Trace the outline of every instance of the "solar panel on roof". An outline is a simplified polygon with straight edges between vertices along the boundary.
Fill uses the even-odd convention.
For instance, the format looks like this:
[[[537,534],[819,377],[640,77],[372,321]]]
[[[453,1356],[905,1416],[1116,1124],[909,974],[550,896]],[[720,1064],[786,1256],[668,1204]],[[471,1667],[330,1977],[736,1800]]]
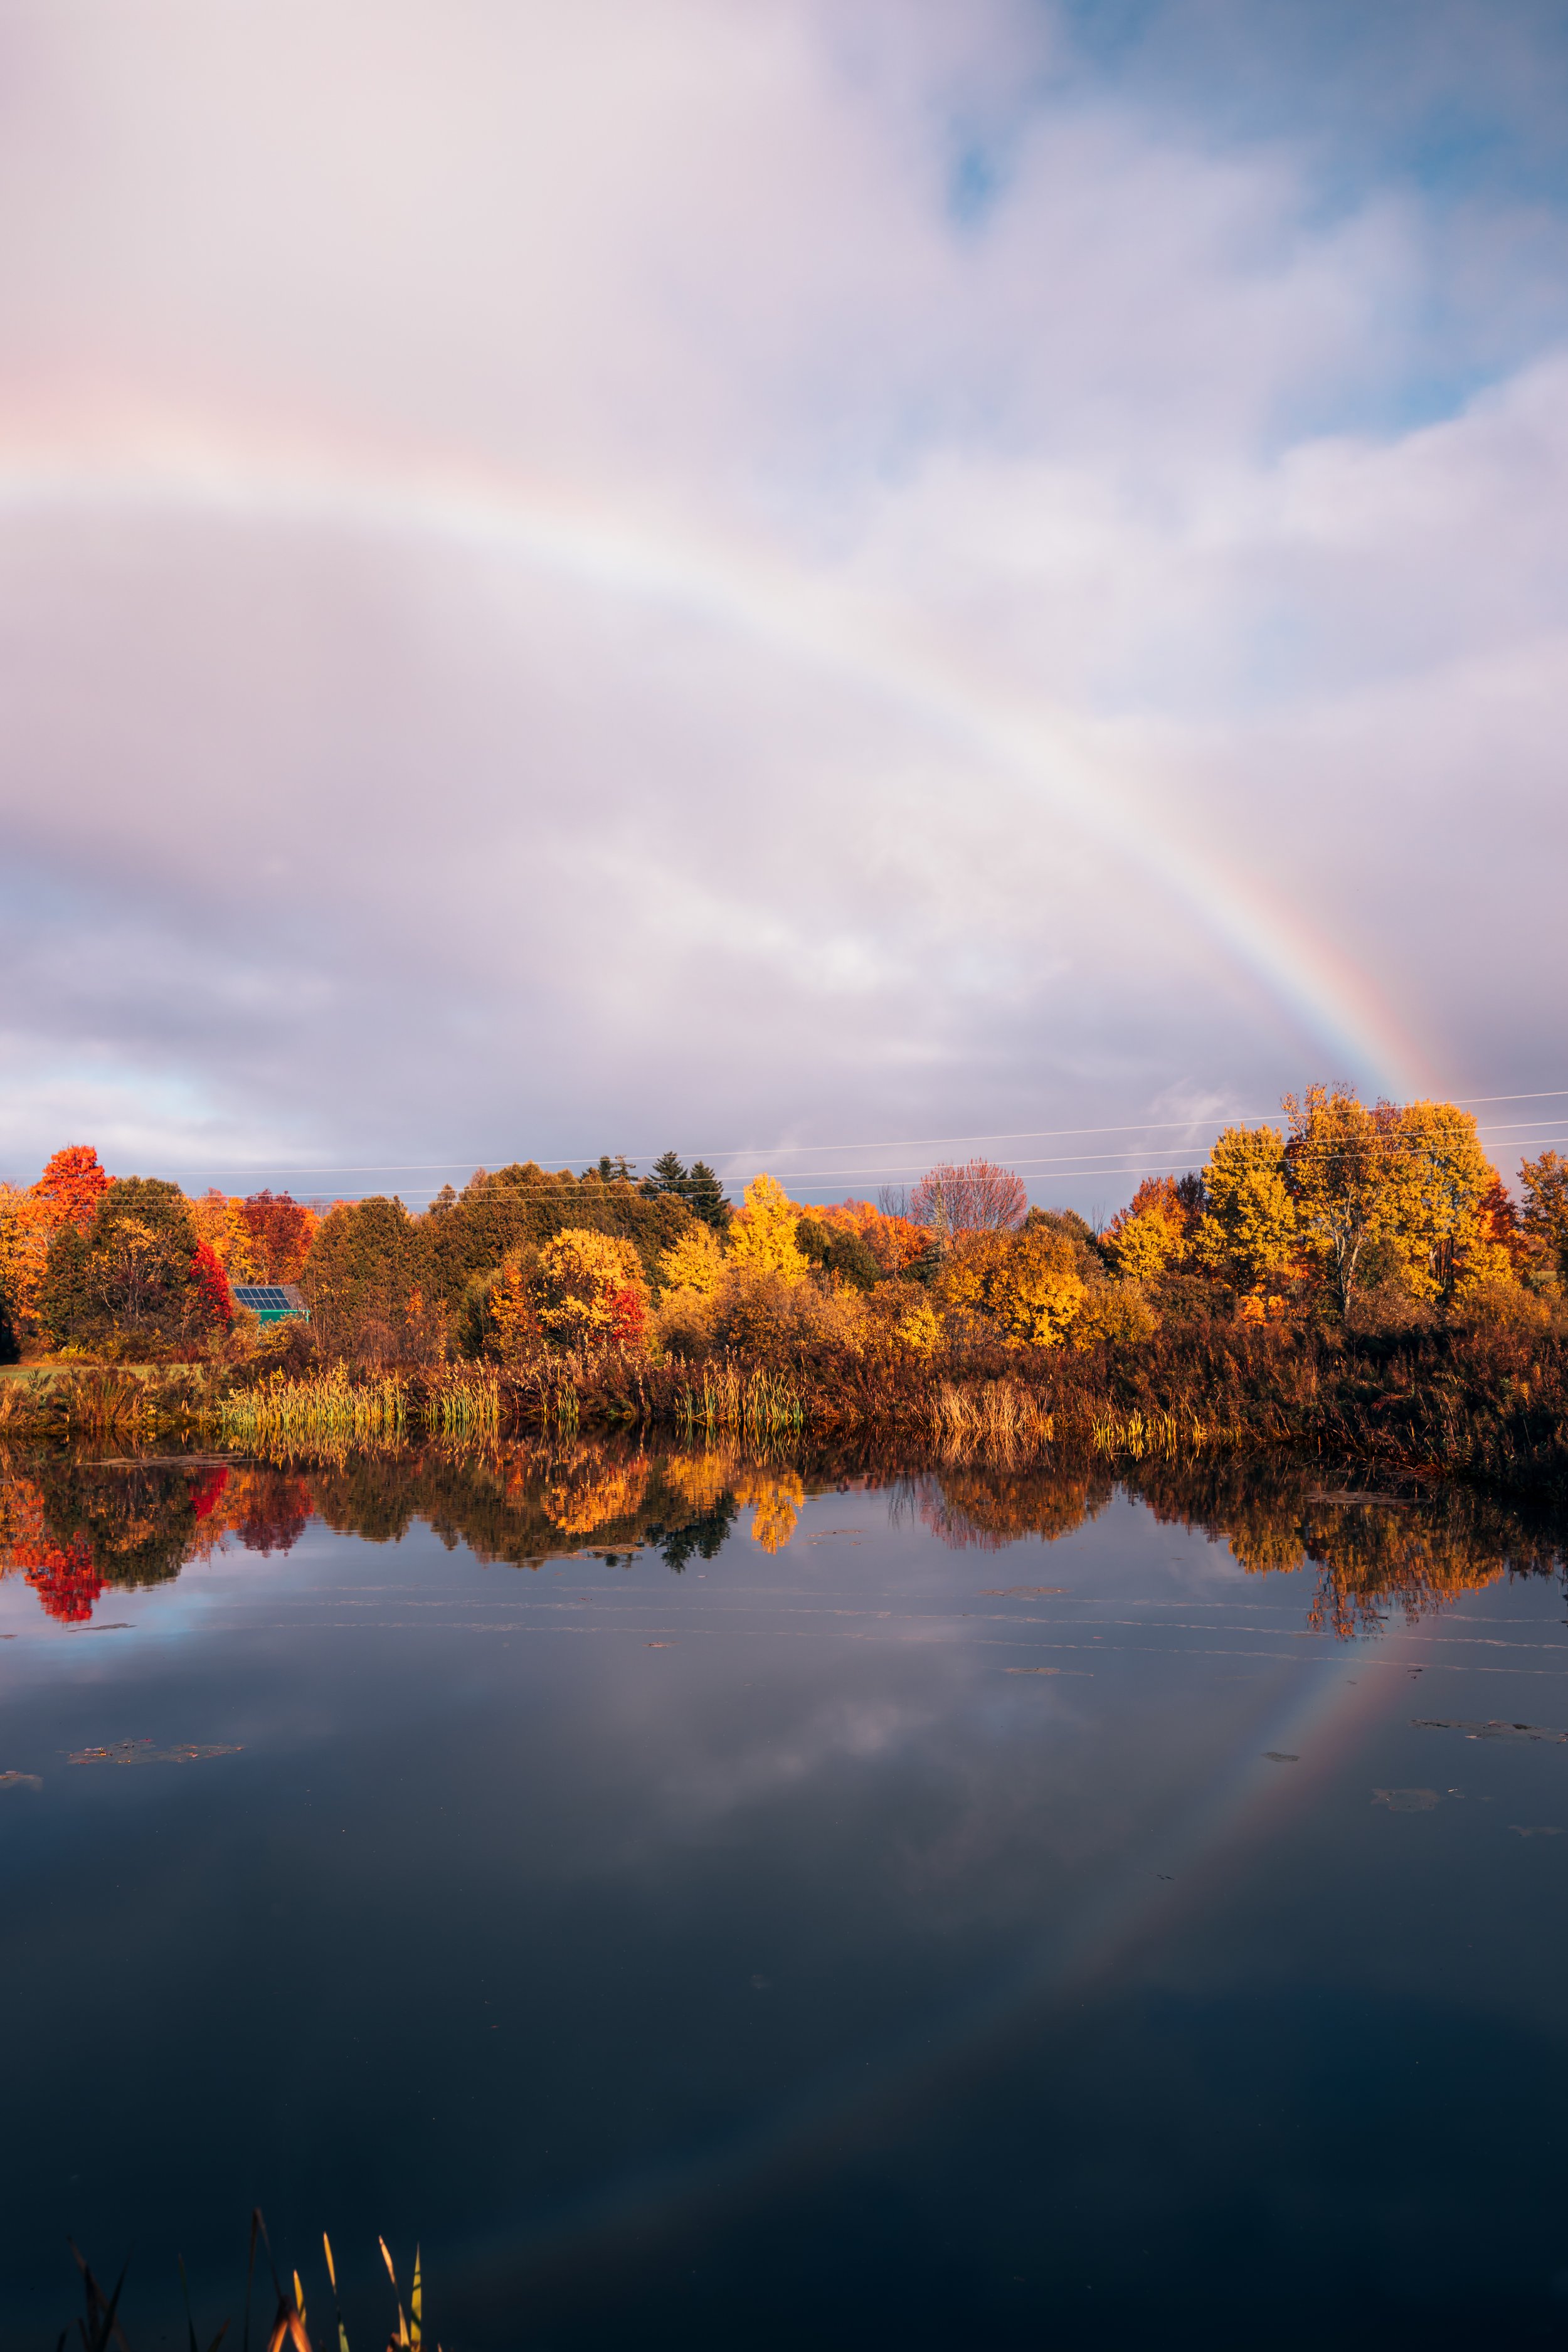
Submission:
[[[287,1309],[289,1302],[283,1289],[276,1286],[234,1285],[233,1294],[237,1302],[247,1308],[258,1309]]]

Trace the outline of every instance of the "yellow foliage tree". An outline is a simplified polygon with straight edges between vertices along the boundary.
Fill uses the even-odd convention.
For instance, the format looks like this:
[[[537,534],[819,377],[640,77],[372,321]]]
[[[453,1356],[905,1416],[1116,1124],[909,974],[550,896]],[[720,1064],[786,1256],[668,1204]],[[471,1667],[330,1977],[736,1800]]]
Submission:
[[[766,1173],[760,1173],[745,1189],[742,1206],[727,1229],[731,1253],[738,1265],[749,1271],[775,1273],[791,1284],[804,1280],[811,1264],[798,1246],[795,1232],[802,1212],[790,1201],[777,1181]]]
[[[1041,1226],[1016,1233],[978,1233],[961,1235],[944,1262],[935,1286],[941,1303],[951,1310],[973,1315],[994,1325],[1009,1347],[1059,1345],[1085,1301],[1089,1289],[1078,1270],[1073,1249],[1065,1236]]]
[[[260,1283],[268,1279],[267,1269],[258,1252],[249,1228],[241,1213],[243,1204],[239,1197],[226,1197],[215,1188],[189,1201],[190,1214],[199,1240],[209,1244],[231,1281]]]
[[[716,1233],[706,1223],[695,1223],[681,1234],[659,1261],[658,1267],[662,1290],[667,1294],[687,1290],[704,1297],[712,1296],[720,1286],[724,1272],[724,1255]]]
[[[1386,1103],[1369,1110],[1348,1087],[1314,1085],[1300,1098],[1287,1095],[1282,1101],[1289,1130],[1285,1162],[1301,1240],[1342,1313],[1348,1312],[1370,1247],[1397,1234],[1400,1204],[1394,1178],[1396,1110]]]
[[[1223,1276],[1243,1293],[1258,1290],[1289,1264],[1298,1246],[1296,1209],[1286,1180],[1285,1138],[1272,1127],[1226,1129],[1215,1142],[1204,1172],[1206,1207],[1195,1234],[1195,1253],[1201,1264]]]
[[[1509,1252],[1493,1235],[1492,1222],[1483,1203],[1499,1180],[1480,1144],[1474,1116],[1451,1104],[1421,1100],[1400,1108],[1391,1125],[1390,1181],[1395,1202],[1395,1241],[1408,1288],[1416,1296],[1447,1301],[1462,1298],[1480,1285],[1509,1284],[1514,1277]]]
[[[564,1229],[539,1250],[529,1287],[539,1327],[553,1345],[575,1349],[640,1335],[647,1311],[647,1289],[640,1261],[630,1241],[585,1229]]]
[[[505,1362],[514,1362],[537,1352],[542,1338],[530,1287],[528,1268],[515,1258],[505,1261],[489,1290],[485,1311],[485,1352]]]
[[[1129,1204],[1113,1218],[1106,1233],[1104,1246],[1114,1266],[1122,1278],[1144,1285],[1155,1285],[1169,1269],[1182,1263],[1188,1250],[1187,1219],[1173,1176],[1144,1179]]]

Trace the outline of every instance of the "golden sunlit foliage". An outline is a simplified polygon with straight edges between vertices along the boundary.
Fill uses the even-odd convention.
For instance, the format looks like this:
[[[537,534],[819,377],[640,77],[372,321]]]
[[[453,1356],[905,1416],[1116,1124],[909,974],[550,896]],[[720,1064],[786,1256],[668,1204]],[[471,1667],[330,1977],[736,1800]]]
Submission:
[[[1568,1289],[1568,1164],[1549,1149],[1521,1167],[1522,1213],[1486,1155],[1473,1117],[1452,1103],[1363,1104],[1348,1087],[1316,1086],[1283,1101],[1283,1124],[1224,1129],[1200,1171],[1148,1176],[1100,1234],[1072,1211],[1031,1207],[1016,1174],[984,1160],[934,1168],[911,1192],[802,1208],[769,1173],[756,1174],[732,1213],[714,1176],[667,1152],[639,1183],[628,1163],[606,1154],[581,1176],[518,1162],[443,1191],[422,1215],[392,1200],[338,1202],[322,1219],[285,1194],[185,1196],[167,1182],[108,1178],[87,1146],[58,1152],[32,1188],[0,1187],[0,1353],[98,1350],[110,1362],[205,1354],[233,1365],[263,1344],[243,1317],[230,1334],[226,1281],[298,1280],[313,1318],[292,1340],[291,1377],[317,1360],[380,1369],[477,1360],[553,1381],[582,1356],[648,1370],[730,1360],[813,1382],[843,1377],[871,1412],[879,1379],[994,1377],[986,1350],[1122,1355],[1245,1329],[1261,1343],[1307,1329],[1557,1331]]]
[[[612,1345],[638,1346],[646,1339],[649,1294],[639,1255],[630,1242],[599,1231],[566,1228],[536,1250],[520,1253],[506,1262],[489,1290],[487,1304],[487,1349],[503,1362],[527,1358],[542,1346],[574,1351]]]
[[[1266,1125],[1257,1129],[1227,1128],[1215,1141],[1204,1172],[1205,1208],[1194,1236],[1194,1253],[1201,1264],[1223,1276],[1241,1293],[1258,1292],[1290,1263],[1298,1246],[1298,1214],[1287,1181],[1284,1137]]]
[[[721,1286],[724,1271],[724,1253],[716,1232],[708,1223],[695,1223],[674,1243],[658,1261],[659,1278],[664,1292],[688,1291],[700,1297],[710,1297]]]
[[[949,1310],[973,1316],[994,1326],[1008,1347],[1050,1347],[1060,1344],[1088,1295],[1070,1244],[1059,1234],[1037,1228],[1019,1234],[994,1231],[966,1233],[954,1244],[932,1286],[942,1305]]]
[[[1124,1278],[1144,1285],[1157,1283],[1167,1271],[1184,1262],[1188,1247],[1187,1217],[1174,1177],[1148,1177],[1140,1183],[1129,1205],[1113,1219],[1105,1235],[1105,1250],[1112,1265]]]
[[[791,1285],[805,1279],[809,1263],[798,1245],[795,1234],[802,1213],[788,1199],[782,1187],[769,1175],[762,1172],[745,1189],[742,1207],[732,1219],[728,1234],[730,1251],[737,1265],[753,1272],[776,1275]]]

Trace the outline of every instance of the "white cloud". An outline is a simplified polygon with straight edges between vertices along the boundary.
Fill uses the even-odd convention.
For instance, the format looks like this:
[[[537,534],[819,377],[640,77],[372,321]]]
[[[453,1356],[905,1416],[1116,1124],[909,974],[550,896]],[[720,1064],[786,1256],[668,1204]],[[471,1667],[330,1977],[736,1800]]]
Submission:
[[[1059,22],[1024,6],[830,9],[801,0],[259,9],[148,4],[105,21],[71,6],[8,19],[0,165],[0,807],[10,920],[1,947],[17,1168],[109,1113],[96,1070],[144,1105],[143,1147],[396,1158],[709,1143],[714,1135],[955,1133],[1137,1116],[1156,1098],[1264,1100],[1348,1050],[1310,972],[1194,901],[1271,888],[1348,963],[1367,1003],[1363,1080],[1400,1024],[1457,1090],[1552,1082],[1561,971],[1548,887],[1562,848],[1563,367],[1538,289],[1562,257],[1562,223],[1541,203],[1427,201],[1404,178],[1326,207],[1306,141],[1233,139],[1088,78]],[[1457,378],[1534,325],[1537,349],[1438,423],[1390,424],[1431,374],[1439,292]]]

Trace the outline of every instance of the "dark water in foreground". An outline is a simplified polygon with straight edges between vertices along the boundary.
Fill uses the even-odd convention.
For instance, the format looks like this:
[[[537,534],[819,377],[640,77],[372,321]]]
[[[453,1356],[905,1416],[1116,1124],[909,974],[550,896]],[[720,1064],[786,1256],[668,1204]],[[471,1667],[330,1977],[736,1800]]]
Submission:
[[[184,2340],[174,2257],[184,2254],[204,2338],[237,2305],[247,2210],[258,2200],[328,2340],[322,2226],[338,2248],[351,2342],[384,2343],[389,2308],[375,2233],[405,2262],[423,2240],[430,2328],[449,2347],[708,2347],[1560,2345],[1568,2337],[1568,2223],[1560,2176],[1568,2068],[1568,1631],[1552,1536],[1456,1496],[1361,1498],[1277,1469],[1100,1483],[964,1468],[885,1482],[584,1450],[470,1466],[416,1459],[297,1471],[15,1458],[0,1486],[0,1927],[5,2000],[3,2346],[51,2345],[75,2303],[67,2231],[107,2268],[137,2245],[124,2313],[132,2347]],[[130,1740],[166,1753],[142,1765],[68,1759]],[[1476,1736],[1499,1720],[1551,1736]]]

